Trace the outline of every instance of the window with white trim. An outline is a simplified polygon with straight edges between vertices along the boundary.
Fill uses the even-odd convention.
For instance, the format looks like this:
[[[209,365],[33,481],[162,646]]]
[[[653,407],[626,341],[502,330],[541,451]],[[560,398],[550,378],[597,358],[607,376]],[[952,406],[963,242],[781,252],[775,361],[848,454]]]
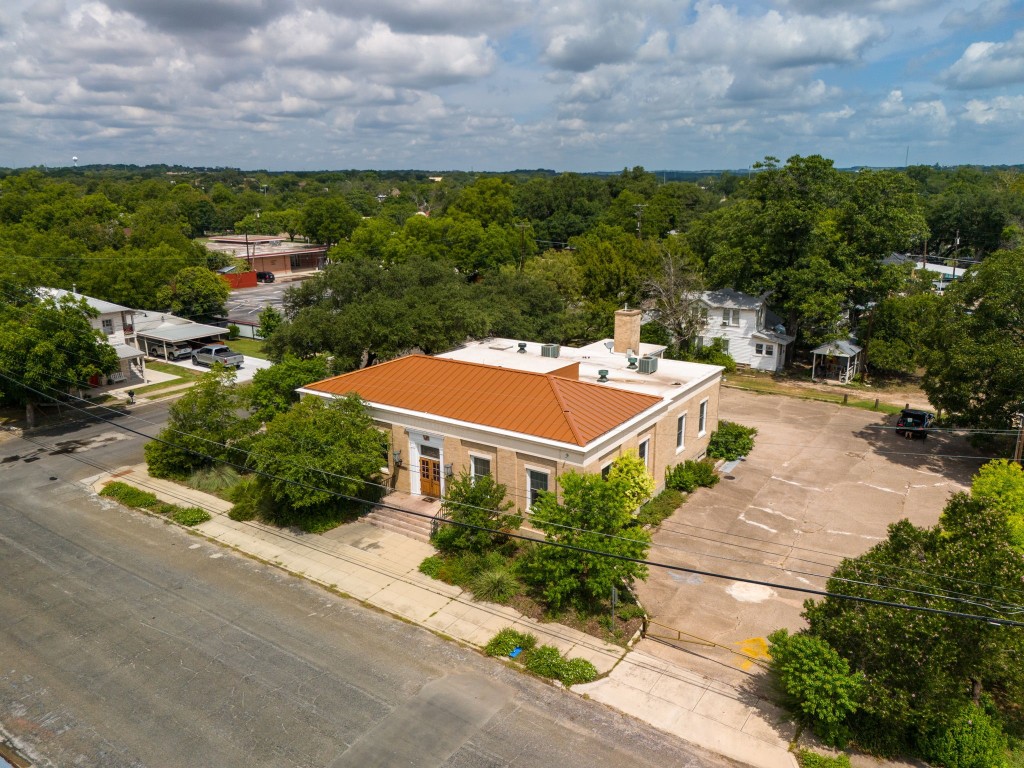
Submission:
[[[527,495],[529,507],[532,507],[536,501],[539,493],[548,491],[548,485],[549,473],[537,470],[527,469]]]
[[[678,417],[676,431],[676,446],[677,452],[684,448],[685,439],[686,417],[685,413]]]
[[[723,310],[722,325],[738,326],[740,321],[740,310],[737,308],[727,308]]]
[[[650,468],[649,464],[650,442],[649,438],[640,442],[638,446],[638,455],[648,469]]]
[[[708,400],[704,400],[700,404],[699,413],[698,435],[703,436],[706,432],[707,420]]]
[[[491,459],[487,457],[471,455],[471,474],[474,480],[480,477],[491,476]]]
[[[765,356],[774,356],[774,344],[765,344]]]
[[[755,343],[755,355],[760,356],[764,355],[764,343]]]
[[[103,333],[109,336],[109,335],[113,334],[114,330],[113,319],[109,318],[103,318],[101,321],[102,329]]]

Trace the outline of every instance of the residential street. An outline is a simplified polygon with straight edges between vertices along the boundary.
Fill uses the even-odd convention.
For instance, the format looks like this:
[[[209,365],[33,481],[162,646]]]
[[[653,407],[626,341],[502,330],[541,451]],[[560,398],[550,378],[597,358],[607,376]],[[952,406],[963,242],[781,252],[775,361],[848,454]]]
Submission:
[[[183,530],[92,496],[78,481],[100,470],[140,460],[142,440],[107,425],[77,426],[40,433],[35,444],[5,434],[0,445],[0,560],[4,565],[4,586],[0,593],[0,730],[38,765],[169,766],[530,765],[578,765],[725,766],[729,762],[432,635],[216,546]],[[160,409],[148,411],[133,414],[162,421]]]

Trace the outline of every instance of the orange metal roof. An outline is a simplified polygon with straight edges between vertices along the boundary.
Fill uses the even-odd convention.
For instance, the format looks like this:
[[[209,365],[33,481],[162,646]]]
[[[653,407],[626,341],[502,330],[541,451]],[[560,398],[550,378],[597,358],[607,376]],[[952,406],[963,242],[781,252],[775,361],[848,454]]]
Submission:
[[[338,395],[355,392],[368,403],[390,406],[582,446],[660,402],[658,397],[562,377],[423,355],[411,355],[308,385],[305,389]]]

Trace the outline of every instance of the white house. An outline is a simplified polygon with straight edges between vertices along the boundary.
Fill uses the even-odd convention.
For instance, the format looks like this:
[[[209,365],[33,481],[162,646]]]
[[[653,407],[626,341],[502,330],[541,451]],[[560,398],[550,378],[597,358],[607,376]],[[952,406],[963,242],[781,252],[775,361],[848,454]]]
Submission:
[[[137,310],[100,299],[60,289],[44,287],[39,289],[39,294],[58,300],[66,295],[85,300],[89,307],[99,314],[89,320],[93,328],[103,333],[108,344],[113,347],[119,358],[119,370],[107,375],[106,380],[99,376],[90,382],[90,386],[101,386],[107,384],[145,380],[145,367],[144,354],[138,347],[134,317]]]
[[[765,296],[754,297],[729,288],[701,293],[701,301],[706,311],[706,325],[699,342],[709,347],[715,339],[725,339],[726,350],[738,364],[760,370],[781,371],[785,365],[787,348],[796,338],[785,334],[781,319],[768,309]]]

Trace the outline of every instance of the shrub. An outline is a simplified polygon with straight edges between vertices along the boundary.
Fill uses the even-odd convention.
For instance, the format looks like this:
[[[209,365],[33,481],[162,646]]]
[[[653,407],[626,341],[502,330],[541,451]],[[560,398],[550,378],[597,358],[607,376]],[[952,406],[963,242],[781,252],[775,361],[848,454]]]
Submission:
[[[228,337],[229,340],[234,340],[239,338],[240,333],[240,329],[238,325],[231,323],[227,325]]]
[[[554,679],[561,679],[564,661],[558,649],[554,646],[544,645],[529,651],[526,657],[525,665],[528,670],[539,676]]]
[[[666,468],[666,486],[677,491],[691,493],[699,487],[712,487],[719,482],[719,476],[712,463],[706,460],[700,461],[688,460],[681,464]]]
[[[485,654],[496,657],[507,656],[517,647],[521,648],[524,652],[529,652],[536,647],[537,639],[532,634],[519,632],[510,626],[499,631],[488,643],[485,648]]]
[[[569,686],[591,682],[596,678],[598,673],[596,667],[588,660],[581,658],[572,658],[564,661],[561,672],[560,678],[564,685]]]
[[[754,447],[754,437],[757,433],[757,428],[747,427],[730,421],[721,421],[717,430],[712,433],[707,452],[709,457],[725,459],[731,461],[747,455]]]
[[[973,705],[967,705],[951,721],[945,731],[923,741],[923,754],[929,761],[947,768],[999,768],[1005,765],[1006,738],[998,723],[994,722],[984,710]]]
[[[179,524],[190,527],[203,523],[211,519],[211,515],[206,511],[197,507],[189,507],[187,508],[178,508],[172,515],[172,519]]]
[[[241,477],[237,470],[227,465],[219,464],[195,472],[187,479],[187,485],[194,489],[213,494],[220,494],[235,486],[241,481]]]
[[[620,604],[616,609],[616,613],[619,619],[625,621],[629,621],[636,618],[642,618],[645,614],[643,607],[635,603]]]
[[[685,498],[680,491],[674,488],[666,488],[657,496],[652,499],[640,509],[636,517],[638,523],[654,527],[671,516],[680,505],[685,502]]]
[[[257,484],[257,477],[249,476],[240,479],[238,483],[227,490],[225,495],[229,501],[233,502],[233,506],[228,514],[229,518],[236,521],[249,521],[258,518],[260,514],[261,505],[265,503],[263,495],[259,491]]]
[[[469,586],[476,599],[499,603],[505,603],[518,593],[521,585],[509,565],[502,565],[482,570],[475,575],[470,582]]]
[[[797,759],[801,768],[850,768],[851,763],[849,757],[844,754],[840,754],[834,757],[822,755],[802,748],[797,754]]]
[[[825,743],[840,748],[844,747],[851,734],[846,720],[858,710],[864,691],[864,679],[862,675],[851,672],[847,660],[843,658],[824,640],[803,632],[791,635],[783,628],[768,636],[771,665],[788,700],[787,704],[803,716]]]
[[[440,574],[444,561],[440,556],[434,555],[423,560],[418,567],[419,571],[431,578],[436,579],[440,579]]]
[[[125,483],[115,481],[108,484],[100,491],[100,495],[112,498],[127,506],[147,509],[155,506],[159,503],[155,494],[138,489]]]

